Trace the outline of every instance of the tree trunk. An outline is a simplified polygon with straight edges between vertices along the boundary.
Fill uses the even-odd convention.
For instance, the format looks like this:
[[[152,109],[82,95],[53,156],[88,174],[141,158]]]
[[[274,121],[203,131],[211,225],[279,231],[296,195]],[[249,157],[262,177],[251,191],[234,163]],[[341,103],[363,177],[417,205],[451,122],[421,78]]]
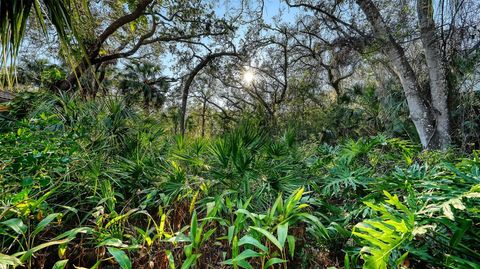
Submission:
[[[410,115],[418,133],[421,143],[424,148],[433,148],[438,145],[434,141],[435,129],[434,116],[427,105],[427,101],[423,99],[420,93],[420,87],[416,75],[407,58],[403,49],[394,39],[390,33],[378,9],[371,0],[355,0],[366,16],[374,31],[375,37],[377,41],[385,43],[384,52],[390,60],[394,71],[398,77],[400,81],[405,94],[409,109]]]
[[[202,113],[201,126],[201,136],[204,137],[205,135],[205,130],[206,114],[207,107],[206,96],[203,101]]]
[[[102,46],[108,38],[118,30],[118,29],[142,16],[147,8],[154,0],[142,0],[137,3],[136,8],[130,13],[122,16],[111,23],[96,39],[94,43],[90,48],[86,48],[87,53],[83,57],[78,65],[73,72],[70,73],[68,77],[64,79],[59,81],[53,85],[52,89],[60,91],[67,91],[72,90],[74,85],[77,81],[83,74],[92,64],[96,64],[95,60],[99,54]]]
[[[182,99],[180,111],[180,119],[179,123],[180,131],[181,135],[185,135],[186,127],[186,120],[187,106],[189,91],[190,86],[193,81],[193,76],[190,80],[190,77],[189,77],[183,88],[182,95]]]
[[[192,71],[188,76],[185,82],[182,93],[182,99],[180,115],[180,131],[183,136],[186,130],[186,123],[187,105],[190,88],[193,82],[196,75],[206,66],[213,60],[220,57],[225,56],[234,56],[238,58],[239,54],[235,52],[228,52],[224,51],[224,52],[213,53],[208,55],[204,58],[196,65]]]
[[[443,149],[447,148],[451,144],[449,112],[448,105],[448,89],[445,66],[443,61],[440,42],[435,30],[435,24],[433,18],[433,5],[432,0],[417,0],[417,10],[419,21],[422,44],[425,52],[426,61],[429,71],[430,87],[430,91],[434,117],[435,117],[436,128],[435,139],[433,139],[437,145],[432,145],[432,146]]]

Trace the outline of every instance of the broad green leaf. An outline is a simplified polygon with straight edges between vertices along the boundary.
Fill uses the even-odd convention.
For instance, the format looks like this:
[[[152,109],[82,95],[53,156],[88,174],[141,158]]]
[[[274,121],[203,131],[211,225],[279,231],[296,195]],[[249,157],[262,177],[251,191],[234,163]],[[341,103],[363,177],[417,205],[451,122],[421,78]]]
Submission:
[[[395,261],[395,265],[398,267],[402,267],[401,266],[407,257],[409,253],[407,252],[404,253],[404,254]]]
[[[20,259],[22,262],[26,262],[34,253],[44,248],[46,248],[55,245],[60,245],[68,242],[72,239],[66,238],[62,240],[56,240],[47,242],[34,247],[26,251],[15,253],[15,256],[21,256]]]
[[[244,214],[250,218],[250,219],[254,220],[255,218],[255,217],[252,213],[245,209],[239,209],[234,213],[239,214]]]
[[[277,264],[284,263],[287,261],[279,258],[272,258],[270,259],[269,259],[265,265],[265,269],[266,268],[272,267],[270,266]]]
[[[119,248],[124,248],[129,246],[125,244],[119,239],[117,238],[108,238],[97,245],[97,247],[104,246],[109,246]]]
[[[232,248],[232,257],[234,257],[238,256],[240,247],[238,243],[238,241],[239,241],[237,236],[235,235],[233,239],[232,245],[231,250]]]
[[[301,198],[303,194],[304,190],[303,186],[302,188],[300,188],[290,196],[286,205],[286,214],[289,215],[293,210],[295,206]]]
[[[121,250],[114,247],[107,247],[108,251],[114,258],[120,266],[120,268],[125,269],[130,269],[132,268],[132,264],[129,258],[124,251]]]
[[[305,213],[298,213],[297,216],[304,221],[311,224],[315,226],[317,232],[319,232],[322,237],[326,239],[327,239],[330,237],[328,231],[325,227],[317,217],[312,215],[313,214]]]
[[[239,267],[247,269],[253,269],[253,267],[247,262],[249,261],[243,260],[239,261],[238,260],[237,264]]]
[[[472,224],[472,220],[468,219],[469,220],[460,220],[461,224],[455,232],[450,241],[450,246],[455,247],[459,244],[462,238],[466,231],[470,228]]]
[[[189,258],[192,255],[193,251],[193,243],[189,244],[185,246],[184,245],[184,250],[185,256]]]
[[[212,229],[204,233],[202,240],[202,242],[204,242],[208,241],[208,240],[213,234],[216,230],[216,228],[215,228],[213,229]]]
[[[63,233],[54,238],[54,240],[60,240],[58,239],[69,238],[67,239],[72,240],[80,233],[89,234],[93,232],[94,231],[92,228],[86,227],[78,227],[80,228],[76,228]]]
[[[129,216],[138,211],[138,209],[131,209],[126,213],[118,216],[109,221],[105,226],[105,228],[107,228],[114,224],[119,222],[123,220],[128,218]]]
[[[241,260],[245,260],[249,258],[262,256],[263,255],[255,251],[250,249],[247,249],[242,252],[236,257],[233,260],[233,262],[236,262]]]
[[[288,222],[284,222],[286,223],[280,224],[277,227],[277,235],[278,241],[280,244],[282,249],[284,248],[286,239],[287,239],[288,233]]]
[[[199,254],[194,254],[196,255],[191,255],[182,265],[181,269],[187,269],[191,267],[201,255]]]
[[[235,227],[236,226],[229,226],[228,229],[228,242],[231,243],[234,235]]]
[[[283,200],[282,195],[279,195],[270,210],[270,218],[274,219],[273,218],[275,217],[275,213],[277,209],[277,206],[280,211],[283,210]]]
[[[160,241],[161,240],[165,232],[165,226],[166,218],[166,214],[161,214],[161,217],[160,224],[157,230],[157,234]]]
[[[190,228],[190,238],[191,242],[195,242],[195,238],[197,234],[197,215],[196,211],[194,211],[192,216]]]
[[[222,264],[231,265],[237,264],[237,265],[242,261],[246,260],[250,258],[263,256],[263,255],[257,252],[250,249],[247,249],[245,250],[237,256],[235,258],[224,261]]]
[[[405,241],[411,240],[414,226],[414,214],[405,206],[401,203],[396,195],[392,196],[388,192],[384,192],[388,199],[386,201],[387,203],[396,206],[395,214],[393,209],[384,204],[376,205],[366,202],[367,205],[381,214],[381,218],[366,220],[354,226],[352,234],[364,240],[364,246],[360,252],[364,262],[363,268],[379,268],[386,269],[390,261],[391,253],[396,249],[400,248]],[[407,256],[401,256],[404,258]]]
[[[255,246],[256,247],[265,252],[269,251],[268,250],[268,249],[265,245],[261,244],[258,240],[248,235],[244,235],[238,242],[238,245],[241,246],[246,244]]]
[[[350,258],[348,254],[345,254],[344,261],[344,269],[350,269]]]
[[[56,262],[52,268],[53,269],[64,269],[67,264],[69,260],[67,259],[65,260],[61,260]]]
[[[266,230],[262,228],[253,226],[250,226],[250,229],[256,230],[262,234],[280,250],[283,251],[282,245],[273,234],[272,234]]]
[[[1,224],[8,226],[10,228],[18,234],[23,234],[27,231],[28,227],[24,224],[22,220],[18,218],[13,218],[6,221],[1,222]]]
[[[13,256],[8,255],[0,253],[0,265],[14,266],[12,267],[14,267],[22,265],[22,262],[17,258]]]
[[[231,259],[222,262],[222,264],[231,265],[236,265],[242,268],[249,269],[255,269],[247,262],[249,261],[243,260],[235,261],[235,262]],[[235,266],[234,267],[235,269]]]
[[[33,231],[31,236],[34,237],[39,233],[55,219],[59,216],[61,216],[61,213],[52,213],[54,214],[50,214],[43,219],[37,226],[34,231]]]
[[[288,235],[287,238],[288,245],[289,251],[289,253],[292,259],[294,257],[295,249],[295,237],[292,235]]]

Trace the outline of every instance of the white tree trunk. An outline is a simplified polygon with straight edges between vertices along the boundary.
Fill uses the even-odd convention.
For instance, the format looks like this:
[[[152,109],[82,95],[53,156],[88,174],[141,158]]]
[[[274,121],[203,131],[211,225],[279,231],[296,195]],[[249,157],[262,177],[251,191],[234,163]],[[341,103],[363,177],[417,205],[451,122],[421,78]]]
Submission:
[[[403,49],[394,39],[384,21],[378,9],[371,0],[355,0],[366,16],[374,31],[375,37],[379,42],[383,42],[384,53],[389,57],[392,66],[400,81],[405,94],[408,105],[411,118],[415,126],[421,142],[424,148],[432,147],[431,141],[435,133],[435,126],[433,116],[426,102],[422,97],[420,93],[420,87],[416,76],[407,58]]]
[[[442,58],[441,47],[435,28],[435,24],[433,18],[433,5],[432,0],[417,0],[417,10],[419,21],[422,44],[425,52],[426,62],[429,70],[430,88],[432,106],[434,110],[433,112],[435,117],[436,128],[435,139],[431,142],[438,144],[433,146],[444,149],[451,145],[450,126],[448,103],[448,91],[445,66]]]

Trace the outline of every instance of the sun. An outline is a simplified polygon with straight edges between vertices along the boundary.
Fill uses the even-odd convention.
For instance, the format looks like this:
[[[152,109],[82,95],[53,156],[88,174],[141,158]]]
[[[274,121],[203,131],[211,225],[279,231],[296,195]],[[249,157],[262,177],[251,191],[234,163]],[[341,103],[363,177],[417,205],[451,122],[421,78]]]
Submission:
[[[255,79],[255,73],[250,69],[246,69],[244,73],[243,74],[243,81],[247,84],[251,84]]]

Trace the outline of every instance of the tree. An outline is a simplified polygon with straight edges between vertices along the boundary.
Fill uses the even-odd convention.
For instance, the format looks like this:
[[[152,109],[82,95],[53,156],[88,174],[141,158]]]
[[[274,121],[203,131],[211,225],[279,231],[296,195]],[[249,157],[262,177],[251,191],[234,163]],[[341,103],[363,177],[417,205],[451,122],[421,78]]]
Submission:
[[[417,14],[423,47],[425,52],[426,65],[430,79],[428,95],[423,94],[423,90],[418,77],[407,56],[405,50],[395,36],[383,17],[379,8],[372,0],[354,0],[365,16],[372,30],[375,44],[388,59],[403,88],[410,112],[410,116],[416,128],[420,140],[424,148],[439,148],[444,149],[449,146],[451,142],[450,117],[447,103],[448,93],[444,60],[441,56],[440,46],[437,35],[437,30],[433,17],[433,6],[432,1],[417,0]],[[301,7],[321,14],[321,18],[331,24],[333,29],[342,35],[349,38],[366,39],[369,35],[368,30],[359,28],[360,22],[351,23],[344,19],[338,12],[337,4],[329,7],[325,3],[317,4],[309,2],[286,2],[292,7]],[[359,42],[360,44],[369,42]]]
[[[441,49],[440,39],[437,34],[436,27],[433,17],[434,11],[432,0],[417,0],[417,11],[422,42],[429,73],[431,98],[433,113],[435,118],[436,130],[435,136],[438,136],[437,141],[433,142],[438,144],[439,147],[444,149],[451,144],[451,137],[450,118],[448,104],[448,96],[447,73],[445,68],[445,64]]]
[[[61,91],[66,91],[73,88],[76,80],[92,65],[132,55],[142,46],[147,38],[151,37],[155,33],[156,27],[155,19],[153,19],[153,23],[150,31],[140,37],[139,41],[128,51],[119,52],[105,56],[100,56],[100,52],[104,43],[106,42],[109,37],[122,27],[134,21],[143,15],[148,6],[155,0],[140,0],[133,11],[118,18],[105,28],[101,34],[89,45],[85,49],[85,53],[74,70],[67,78],[56,83],[55,88]]]
[[[144,108],[147,112],[151,107],[159,109],[164,105],[169,82],[168,78],[159,75],[160,73],[160,67],[151,63],[146,62],[132,61],[132,63],[126,66],[121,79],[119,82],[119,89],[126,98],[127,102],[131,103],[135,100],[142,99]]]

